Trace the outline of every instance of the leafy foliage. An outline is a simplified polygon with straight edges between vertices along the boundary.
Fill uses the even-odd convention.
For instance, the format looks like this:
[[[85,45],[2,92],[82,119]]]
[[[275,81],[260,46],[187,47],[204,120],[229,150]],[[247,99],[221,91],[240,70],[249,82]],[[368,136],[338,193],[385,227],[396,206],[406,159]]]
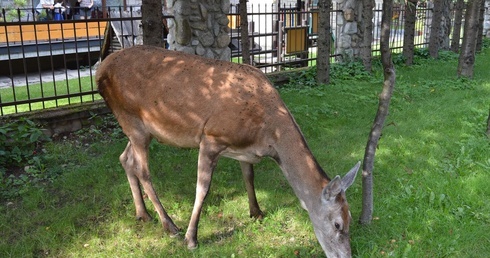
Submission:
[[[5,9],[7,9],[6,16],[6,20],[9,21],[9,22],[18,20],[26,15],[26,13],[24,10],[20,10],[26,7],[27,3],[27,1],[25,0],[14,0],[12,4]]]
[[[294,88],[298,89],[301,88],[308,88],[315,87],[317,86],[316,77],[316,67],[310,67],[306,69],[294,74],[294,76],[291,76],[289,82],[285,85],[282,87],[287,88]]]
[[[490,49],[490,38],[486,37],[483,37],[482,44],[482,49]]]
[[[365,71],[364,66],[361,62],[357,61],[353,61],[346,63],[332,64],[330,70],[330,75],[333,82],[340,80],[370,80],[372,75]]]
[[[46,168],[44,164],[44,153],[40,147],[43,142],[50,140],[34,122],[24,118],[22,118],[15,122],[6,123],[0,127],[0,196],[5,198],[14,196],[20,192],[24,191],[29,184],[34,181],[46,178]]]
[[[84,142],[90,142],[99,141],[104,143],[119,139],[125,137],[120,126],[115,118],[113,114],[100,116],[96,114],[91,114],[89,121],[92,125],[84,128],[74,133],[78,138],[80,140]]]
[[[335,83],[336,81],[349,80],[369,80],[372,78],[370,74],[364,70],[364,67],[362,63],[358,61],[351,61],[353,62],[331,64],[330,69],[330,78],[332,83]],[[317,72],[316,71],[316,65],[300,72],[296,75],[291,77],[289,82],[283,87],[288,88],[293,88],[297,89],[304,88],[313,88],[318,86],[316,79]]]
[[[37,148],[40,143],[49,139],[37,125],[33,121],[23,118],[18,121],[4,124],[5,125],[0,126],[0,169],[5,170],[6,167],[13,166],[19,166],[33,159],[37,153]]]

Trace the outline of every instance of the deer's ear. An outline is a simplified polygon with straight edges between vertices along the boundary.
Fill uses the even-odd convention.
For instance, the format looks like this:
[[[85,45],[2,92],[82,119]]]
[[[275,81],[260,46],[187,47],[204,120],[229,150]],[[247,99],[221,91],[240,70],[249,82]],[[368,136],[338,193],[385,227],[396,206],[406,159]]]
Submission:
[[[358,171],[360,167],[361,162],[359,161],[342,179],[342,188],[344,191],[351,186],[355,179]]]
[[[342,181],[340,177],[340,176],[337,175],[334,179],[329,182],[324,188],[322,192],[322,201],[328,201],[334,198],[339,194],[341,193],[342,189]]]

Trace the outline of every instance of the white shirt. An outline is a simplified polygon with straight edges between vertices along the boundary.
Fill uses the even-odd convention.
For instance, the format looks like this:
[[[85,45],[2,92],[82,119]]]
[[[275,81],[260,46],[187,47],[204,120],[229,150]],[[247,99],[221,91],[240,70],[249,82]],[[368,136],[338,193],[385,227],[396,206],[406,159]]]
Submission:
[[[44,5],[54,5],[54,0],[40,0],[39,4],[36,6],[36,10],[39,12],[40,12],[44,9],[43,6]]]

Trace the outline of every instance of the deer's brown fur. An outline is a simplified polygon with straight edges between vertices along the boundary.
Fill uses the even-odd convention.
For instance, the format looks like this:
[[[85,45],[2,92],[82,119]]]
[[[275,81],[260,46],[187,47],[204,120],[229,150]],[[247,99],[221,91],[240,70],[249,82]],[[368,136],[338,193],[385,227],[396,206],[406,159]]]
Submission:
[[[130,141],[120,159],[129,180],[136,208],[137,217],[146,220],[150,219],[142,198],[140,184],[154,205],[165,229],[175,235],[179,230],[170,218],[161,204],[152,186],[148,166],[148,147],[152,138],[164,144],[189,148],[199,148],[198,175],[195,204],[185,238],[190,249],[197,247],[197,230],[202,205],[208,191],[213,171],[220,156],[230,157],[240,161],[249,199],[250,215],[259,218],[263,216],[256,199],[253,181],[253,164],[258,162],[264,157],[270,157],[277,162],[304,208],[309,212],[318,240],[329,257],[350,257],[349,226],[350,216],[344,190],[353,183],[359,164],[343,179],[337,177],[332,180],[325,174],[311,152],[297,124],[273,86],[261,71],[250,66],[209,59],[148,46],[140,46],[123,50],[108,57],[98,69],[96,78],[100,93],[114,114]]]

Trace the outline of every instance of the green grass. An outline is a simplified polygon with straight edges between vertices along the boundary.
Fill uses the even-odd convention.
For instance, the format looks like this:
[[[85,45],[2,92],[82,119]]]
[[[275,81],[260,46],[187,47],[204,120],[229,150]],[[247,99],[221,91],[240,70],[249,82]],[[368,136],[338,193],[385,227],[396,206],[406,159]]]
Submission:
[[[17,86],[13,88],[8,88],[0,89],[0,95],[2,103],[17,102],[38,99],[38,101],[34,101],[30,104],[21,104],[3,107],[2,108],[2,114],[8,114],[26,112],[34,110],[38,110],[65,105],[87,102],[91,102],[95,99],[101,99],[100,95],[88,95],[72,97],[59,98],[55,100],[43,100],[43,98],[47,98],[72,94],[86,93],[91,91],[96,90],[95,84],[95,80],[90,77],[83,77],[79,79],[60,80],[55,82],[48,82],[41,84],[37,83],[26,86]]]
[[[46,144],[46,173],[60,174],[50,182],[35,184],[17,198],[0,201],[0,257],[29,257],[33,256],[66,257],[293,257],[324,257],[315,237],[307,214],[301,207],[278,167],[268,159],[256,166],[256,182],[258,199],[267,216],[261,223],[249,218],[246,193],[237,162],[226,159],[220,160],[214,177],[211,191],[204,205],[199,234],[200,247],[192,252],[186,249],[182,237],[171,238],[164,234],[159,222],[143,223],[135,221],[133,202],[125,174],[117,159],[127,142],[115,133],[111,136],[96,126],[65,139]],[[457,60],[452,55],[443,60],[419,62],[415,67],[397,67],[397,81],[391,107],[378,148],[374,171],[375,220],[366,227],[356,223],[361,211],[361,180],[360,176],[347,193],[354,221],[351,227],[353,257],[486,257],[490,252],[490,205],[488,201],[490,194],[490,141],[484,134],[490,103],[490,50],[476,58],[475,80],[456,79]],[[331,85],[310,87],[291,86],[281,89],[281,95],[299,123],[312,150],[329,175],[343,174],[363,157],[367,137],[374,118],[382,82],[381,72],[377,70],[374,76],[351,76],[350,80],[333,79]],[[197,151],[171,148],[156,144],[151,145],[151,166],[153,183],[166,209],[180,228],[186,229],[194,200],[196,175]],[[151,202],[146,203],[156,218]]]

